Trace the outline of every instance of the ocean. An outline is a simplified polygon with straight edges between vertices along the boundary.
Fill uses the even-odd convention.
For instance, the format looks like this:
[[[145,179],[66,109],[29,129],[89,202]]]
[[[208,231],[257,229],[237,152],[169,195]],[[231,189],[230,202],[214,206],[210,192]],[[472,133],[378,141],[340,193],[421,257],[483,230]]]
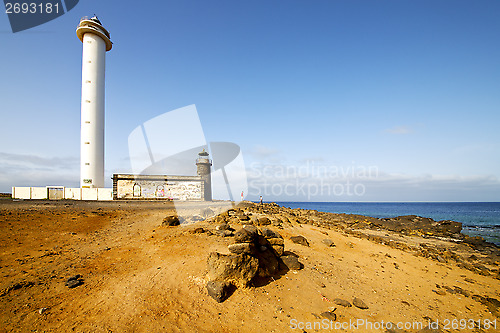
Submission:
[[[334,202],[277,202],[277,204],[287,207],[294,208],[311,209],[326,212],[337,213],[356,214],[380,218],[386,218],[407,215],[416,215],[431,218],[437,221],[442,220],[451,220],[464,223],[462,233],[472,236],[480,236],[488,241],[500,246],[500,202],[408,202],[394,203]]]

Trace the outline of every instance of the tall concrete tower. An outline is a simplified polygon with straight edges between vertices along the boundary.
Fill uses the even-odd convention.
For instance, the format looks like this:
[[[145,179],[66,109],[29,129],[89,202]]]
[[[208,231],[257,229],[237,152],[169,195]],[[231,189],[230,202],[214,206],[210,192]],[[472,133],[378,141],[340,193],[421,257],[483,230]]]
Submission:
[[[81,19],[76,31],[77,36],[83,44],[82,69],[81,126],[81,162],[80,186],[88,188],[97,188],[104,187],[104,124],[105,120],[104,116],[105,104],[105,52],[111,50],[112,46],[109,33],[102,25],[98,18],[95,16],[91,18],[85,17]]]
[[[209,154],[203,148],[203,151],[199,153],[196,161],[197,169],[197,175],[202,177],[204,180],[204,201],[212,201],[211,178],[211,169],[212,163],[209,158]]]

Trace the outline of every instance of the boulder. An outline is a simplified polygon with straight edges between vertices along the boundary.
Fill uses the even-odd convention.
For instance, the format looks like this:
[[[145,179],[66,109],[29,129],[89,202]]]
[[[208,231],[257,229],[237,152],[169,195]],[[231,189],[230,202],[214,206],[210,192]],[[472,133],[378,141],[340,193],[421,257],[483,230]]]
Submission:
[[[256,232],[252,232],[249,228],[243,228],[237,231],[236,231],[234,235],[235,239],[235,243],[251,243],[255,240],[256,236]]]
[[[282,256],[284,252],[284,246],[282,245],[272,245],[272,248],[275,252],[277,256]]]
[[[346,307],[352,307],[351,303],[345,300],[338,298],[336,298],[333,300],[335,304]]]
[[[259,251],[256,255],[258,259],[259,264],[258,275],[260,277],[270,277],[275,275],[279,270],[279,263],[278,258],[273,251],[267,249],[263,251]]]
[[[225,301],[230,295],[232,286],[230,283],[223,281],[209,281],[206,286],[209,296],[210,296],[219,303]]]
[[[228,248],[231,253],[238,254],[246,253],[247,254],[251,254],[255,253],[255,245],[252,243],[239,243],[235,244],[232,244],[228,246]]]
[[[323,238],[322,243],[329,247],[334,247],[336,246],[332,240],[328,239],[324,239]]]
[[[228,230],[216,230],[215,229],[214,234],[221,237],[228,237],[233,236],[233,235],[232,231]]]
[[[362,300],[358,298],[354,298],[353,302],[354,306],[355,306],[361,309],[368,309],[368,307]]]
[[[305,246],[309,246],[309,244],[306,238],[302,236],[298,235],[300,236],[293,236],[289,239],[293,242],[297,244],[299,244]]]
[[[180,221],[177,215],[169,215],[163,219],[162,226],[176,226],[180,225]]]
[[[260,217],[259,219],[258,217],[257,224],[260,226],[265,225],[269,225],[271,224],[271,220],[270,222],[269,218],[265,217]]]
[[[271,238],[266,240],[270,243],[268,244],[275,245],[279,245],[283,246],[284,245],[284,241],[283,238]]]
[[[284,255],[286,256],[281,256],[281,259],[284,264],[288,269],[293,270],[299,270],[303,268],[303,265],[299,262],[297,257],[293,255]]]
[[[266,227],[260,229],[263,237],[267,239],[276,238],[282,238],[282,236],[278,233],[268,228],[264,228]]]
[[[207,262],[208,264],[208,275],[211,280],[224,281],[232,283],[238,287],[246,287],[256,275],[259,267],[259,263],[258,259],[246,254],[231,254],[227,255],[214,252],[209,254]]]
[[[231,229],[229,225],[230,224],[224,223],[221,224],[217,226],[216,225],[216,230],[229,230]]]

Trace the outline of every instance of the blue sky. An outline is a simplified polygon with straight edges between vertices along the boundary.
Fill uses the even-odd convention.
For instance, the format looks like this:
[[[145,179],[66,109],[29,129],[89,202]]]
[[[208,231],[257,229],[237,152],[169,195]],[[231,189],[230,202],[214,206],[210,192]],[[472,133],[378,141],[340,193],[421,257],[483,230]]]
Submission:
[[[151,1],[133,6],[123,2],[81,0],[75,8],[61,17],[33,29],[12,34],[6,14],[0,14],[1,61],[0,108],[3,120],[0,124],[0,191],[9,192],[11,186],[60,184],[68,186],[79,186],[79,142],[82,45],[74,33],[80,17],[96,13],[110,33],[115,46],[106,56],[106,179],[110,187],[113,172],[131,172],[126,138],[135,127],[162,113],[192,104],[196,105],[207,141],[228,141],[240,145],[248,169],[250,189],[248,199],[255,199],[262,193],[266,200],[295,201],[500,201],[500,29],[500,2],[496,1],[210,1]],[[280,170],[308,169],[298,177]],[[347,184],[358,185],[358,194],[348,195]],[[265,193],[264,182],[278,185]],[[310,186],[303,192],[297,182]],[[327,187],[314,194],[314,186]],[[335,186],[338,194],[326,193]],[[371,175],[360,173],[371,167]],[[315,172],[326,168],[330,173]]]

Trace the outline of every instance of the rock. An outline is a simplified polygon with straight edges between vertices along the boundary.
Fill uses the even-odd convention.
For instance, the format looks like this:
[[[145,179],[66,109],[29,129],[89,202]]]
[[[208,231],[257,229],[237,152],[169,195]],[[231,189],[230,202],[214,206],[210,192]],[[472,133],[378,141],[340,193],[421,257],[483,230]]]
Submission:
[[[281,238],[269,238],[271,239],[267,239],[268,243],[272,245],[279,245],[284,246],[284,240]]]
[[[282,256],[284,252],[284,246],[282,245],[272,245],[272,248],[275,252],[277,256]]]
[[[269,218],[265,217],[260,217],[259,219],[258,217],[257,223],[259,226],[264,225],[269,225],[271,224],[271,220],[270,222]]]
[[[352,307],[351,303],[345,300],[339,298],[335,298],[333,301],[335,304],[346,307]]]
[[[69,288],[74,288],[83,284],[83,280],[81,275],[79,274],[76,275],[71,277],[67,279],[65,285]]]
[[[45,307],[41,308],[38,310],[39,314],[43,314],[47,309],[48,308],[43,308]]]
[[[198,227],[194,229],[193,228],[192,233],[204,233],[205,231],[202,227]]]
[[[229,230],[231,229],[229,225],[230,224],[224,223],[221,224],[217,226],[216,225],[216,230]]]
[[[239,214],[238,213],[237,217],[239,220],[240,221],[249,221],[250,219],[251,218],[243,213]]]
[[[282,261],[288,269],[293,270],[298,270],[302,269],[303,265],[299,262],[297,257],[293,255],[288,255],[284,256],[280,256]]]
[[[235,239],[235,243],[250,243],[254,241],[256,237],[256,232],[253,232],[253,230],[249,228],[243,228],[239,230],[234,234]]]
[[[179,216],[173,215],[169,215],[171,216],[168,216],[163,219],[162,226],[176,226],[180,225],[180,221],[178,217]]]
[[[278,233],[273,231],[273,230],[265,227],[260,229],[263,237],[267,239],[274,239],[272,238],[282,239],[282,236]]]
[[[472,295],[472,299],[473,299],[485,305],[492,314],[497,317],[500,317],[500,301],[494,298],[490,297],[485,297],[478,295]]]
[[[354,298],[353,302],[354,306],[355,306],[361,309],[367,309],[369,308],[362,300],[358,298]]]
[[[269,277],[273,276],[277,274],[279,270],[279,262],[277,257],[273,251],[266,250],[261,252],[257,253],[256,258],[257,256],[259,264],[258,275],[260,277]]]
[[[77,280],[83,277],[81,276],[83,275],[78,274],[77,275],[70,277],[66,280],[66,283],[68,283],[73,280]]]
[[[246,287],[256,275],[259,267],[259,263],[258,259],[246,254],[231,254],[227,255],[214,252],[209,254],[207,261],[208,267],[208,275],[211,280],[225,281],[233,284],[238,287]]]
[[[206,286],[209,296],[210,296],[215,300],[220,303],[224,301],[230,296],[231,290],[232,285],[230,283],[223,281],[209,281]]]
[[[325,311],[327,312],[323,312],[319,315],[322,316],[324,318],[325,318],[332,321],[336,321],[336,314],[332,311]]]
[[[309,244],[306,238],[302,236],[298,235],[300,236],[293,236],[289,239],[293,242],[297,244],[303,245],[305,246],[309,246]]]
[[[83,284],[83,281],[80,279],[76,280],[71,280],[67,282],[66,283],[65,285],[69,288],[74,288]]]
[[[323,238],[322,243],[329,247],[335,247],[335,245],[333,241],[329,239],[324,239]]]
[[[447,261],[439,255],[438,254],[436,258],[439,262],[443,263],[446,263]]]
[[[228,230],[217,230],[213,233],[216,235],[222,237],[228,237],[233,236],[233,235],[232,231]]]
[[[231,253],[238,254],[246,253],[247,254],[253,254],[255,251],[255,247],[253,243],[239,243],[235,244],[232,244],[228,246],[228,248]]]

